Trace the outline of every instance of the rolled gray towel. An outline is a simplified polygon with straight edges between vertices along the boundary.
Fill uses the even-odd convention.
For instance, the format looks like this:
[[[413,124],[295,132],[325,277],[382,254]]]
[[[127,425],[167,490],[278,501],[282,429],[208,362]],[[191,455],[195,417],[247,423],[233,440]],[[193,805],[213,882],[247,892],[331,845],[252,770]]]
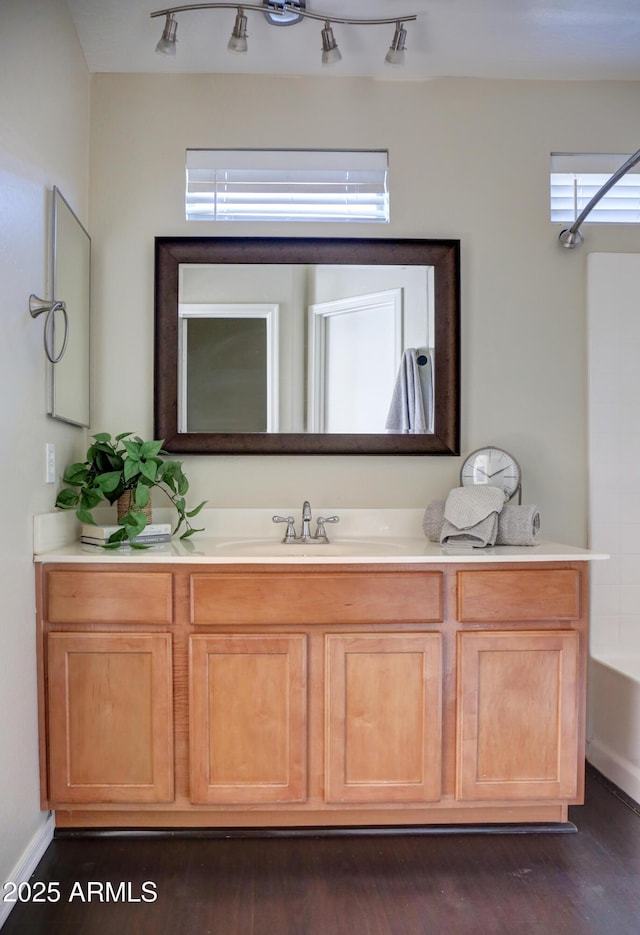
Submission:
[[[498,528],[499,514],[494,511],[475,524],[461,529],[453,524],[445,517],[440,539],[441,544],[454,544],[458,543],[474,547],[483,547],[492,546],[496,543]]]
[[[431,542],[440,542],[440,537],[444,522],[444,512],[445,500],[437,500],[431,502],[425,510],[422,526],[425,535]]]
[[[535,545],[540,528],[540,516],[537,506],[533,505],[505,504],[499,516],[496,545],[527,546]]]
[[[498,530],[496,540],[496,545],[535,545],[540,528],[540,516],[536,505],[506,504],[502,509],[498,517]],[[434,500],[426,508],[423,519],[422,526],[425,535],[431,542],[440,542],[444,521],[444,512],[445,500]]]

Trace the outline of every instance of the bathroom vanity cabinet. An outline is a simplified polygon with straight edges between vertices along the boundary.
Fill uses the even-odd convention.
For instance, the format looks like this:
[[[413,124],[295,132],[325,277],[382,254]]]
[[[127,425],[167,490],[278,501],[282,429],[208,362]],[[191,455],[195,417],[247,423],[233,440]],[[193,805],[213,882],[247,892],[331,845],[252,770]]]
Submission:
[[[128,562],[41,561],[36,564],[43,808],[55,809],[58,827],[127,827],[376,826],[434,824],[565,822],[569,804],[583,801],[588,575],[587,561],[442,561],[339,564]]]

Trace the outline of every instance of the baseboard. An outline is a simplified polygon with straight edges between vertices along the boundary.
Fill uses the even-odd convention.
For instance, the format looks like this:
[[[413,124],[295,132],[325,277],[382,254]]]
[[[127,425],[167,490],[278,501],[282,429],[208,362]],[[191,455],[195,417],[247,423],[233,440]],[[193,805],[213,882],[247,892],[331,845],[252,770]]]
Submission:
[[[640,769],[632,762],[611,749],[596,738],[592,738],[588,745],[587,759],[591,764],[635,801],[640,803]]]
[[[47,818],[35,834],[18,863],[7,878],[17,884],[28,881],[42,858],[53,838],[55,827],[55,819],[53,813],[49,813]],[[0,928],[2,928],[12,909],[16,903],[1,902],[0,907]]]

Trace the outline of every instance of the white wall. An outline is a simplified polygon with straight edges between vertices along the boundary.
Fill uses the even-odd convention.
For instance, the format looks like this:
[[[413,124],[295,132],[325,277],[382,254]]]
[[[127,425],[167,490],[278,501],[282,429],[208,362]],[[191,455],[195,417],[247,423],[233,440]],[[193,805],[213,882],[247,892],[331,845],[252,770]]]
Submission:
[[[357,227],[358,236],[458,237],[462,245],[462,453],[489,442],[511,450],[524,468],[524,500],[539,505],[544,537],[584,545],[587,516],[585,326],[585,250],[567,251],[557,243],[558,226],[549,223],[549,154],[552,150],[633,152],[637,147],[639,85],[631,83],[564,83],[455,80],[409,83],[327,78],[323,80],[228,76],[94,75],[92,89],[91,221],[95,245],[95,291],[100,353],[94,389],[95,430],[153,432],[153,239],[155,235],[349,235],[343,225],[189,224],[183,220],[185,147],[388,147],[390,154],[391,225]],[[393,457],[185,457],[195,502],[207,497],[210,506],[289,506],[307,498],[327,506],[423,506],[458,483],[459,458]],[[588,231],[589,250],[640,249],[640,229]]]
[[[588,343],[590,458],[590,542],[592,547],[610,553],[611,559],[593,569],[591,648],[594,655],[611,657],[635,655],[640,658],[640,421],[640,383],[638,379],[640,356],[640,254],[592,254],[588,258]]]
[[[640,254],[593,254],[588,259],[588,367],[589,377],[590,545],[611,555],[610,561],[594,563],[592,580],[591,649],[593,658],[590,669],[589,759],[633,797],[640,801],[640,491],[638,466],[640,462],[640,383],[637,376],[640,357]]]
[[[47,192],[57,185],[82,219],[87,222],[89,76],[64,0],[1,0],[0,9],[0,286],[2,337],[0,344],[0,393],[1,433],[0,483],[4,529],[0,542],[0,585],[2,620],[2,650],[0,660],[0,709],[3,715],[0,730],[0,881],[8,880],[46,819],[39,806],[34,597],[31,521],[33,512],[52,510],[56,486],[44,484],[44,443],[55,442],[60,470],[69,460],[76,460],[84,448],[84,431],[50,420],[46,414],[45,365],[41,319],[32,321],[27,307],[31,291],[47,297]]]

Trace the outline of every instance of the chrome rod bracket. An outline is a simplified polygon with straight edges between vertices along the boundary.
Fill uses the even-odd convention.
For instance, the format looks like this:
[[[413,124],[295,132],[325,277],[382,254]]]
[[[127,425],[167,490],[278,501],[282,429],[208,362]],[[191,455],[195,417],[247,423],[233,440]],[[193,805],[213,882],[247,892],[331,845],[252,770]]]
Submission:
[[[560,232],[559,239],[562,245],[566,248],[571,249],[583,243],[584,237],[579,229],[591,211],[601,199],[618,181],[622,177],[640,161],[640,150],[638,150],[621,165],[601,187],[580,213],[570,228]]]

